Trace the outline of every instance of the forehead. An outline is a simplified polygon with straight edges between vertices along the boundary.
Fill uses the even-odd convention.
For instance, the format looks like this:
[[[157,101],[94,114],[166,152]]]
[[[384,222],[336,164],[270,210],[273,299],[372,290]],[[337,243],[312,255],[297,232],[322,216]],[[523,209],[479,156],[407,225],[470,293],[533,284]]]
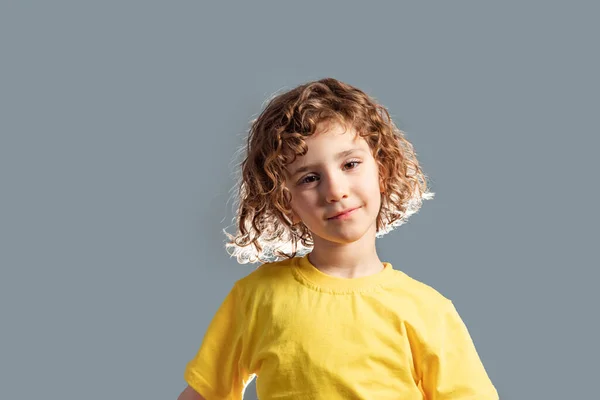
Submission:
[[[314,134],[304,139],[308,152],[304,155],[298,155],[293,162],[286,166],[291,170],[306,164],[318,163],[319,162],[333,160],[335,156],[342,152],[354,149],[370,152],[369,146],[366,140],[360,136],[356,130],[351,125],[343,126],[336,122],[320,126]]]
[[[328,150],[336,151],[340,150],[337,146],[365,146],[368,148],[366,141],[362,138],[351,124],[343,125],[337,122],[324,122],[319,124],[315,133],[304,140],[309,148],[309,149]],[[332,148],[329,146],[334,146],[337,148]]]

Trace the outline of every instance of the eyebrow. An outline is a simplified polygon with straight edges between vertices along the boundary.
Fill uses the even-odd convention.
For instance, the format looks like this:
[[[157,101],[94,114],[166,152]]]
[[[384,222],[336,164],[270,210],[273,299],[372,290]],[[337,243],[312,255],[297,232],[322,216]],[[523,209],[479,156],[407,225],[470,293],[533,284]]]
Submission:
[[[348,156],[353,153],[358,152],[365,152],[365,150],[361,148],[353,148],[338,153],[335,155],[335,159],[337,160]],[[292,177],[302,172],[305,172],[309,170],[314,169],[316,165],[308,165],[297,168],[291,175]]]

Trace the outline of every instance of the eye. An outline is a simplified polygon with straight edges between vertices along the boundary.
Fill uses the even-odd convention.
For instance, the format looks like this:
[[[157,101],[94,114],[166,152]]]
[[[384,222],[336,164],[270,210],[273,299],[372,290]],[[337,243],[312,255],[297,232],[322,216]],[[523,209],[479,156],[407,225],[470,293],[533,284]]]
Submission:
[[[300,185],[305,184],[311,183],[315,181],[313,178],[317,178],[317,176],[315,175],[309,175],[303,178],[298,182]]]
[[[357,160],[354,160],[350,161],[345,164],[344,165],[345,169],[347,167],[350,167],[346,169],[353,169],[357,167],[361,162]]]
[[[319,179],[318,175],[308,175],[302,178],[298,183],[298,185],[310,184],[311,183],[315,182]],[[353,160],[346,162],[343,166],[344,171],[345,170],[352,169],[356,169],[360,163],[363,163],[359,160]]]

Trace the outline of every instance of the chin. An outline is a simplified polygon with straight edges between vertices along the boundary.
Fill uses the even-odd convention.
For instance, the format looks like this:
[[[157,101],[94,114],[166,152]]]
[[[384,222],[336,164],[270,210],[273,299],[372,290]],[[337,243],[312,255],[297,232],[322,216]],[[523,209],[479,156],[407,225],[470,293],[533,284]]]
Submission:
[[[330,242],[341,244],[347,244],[355,242],[363,238],[370,231],[367,229],[348,229],[335,232],[325,232],[322,234],[317,236],[323,240]]]

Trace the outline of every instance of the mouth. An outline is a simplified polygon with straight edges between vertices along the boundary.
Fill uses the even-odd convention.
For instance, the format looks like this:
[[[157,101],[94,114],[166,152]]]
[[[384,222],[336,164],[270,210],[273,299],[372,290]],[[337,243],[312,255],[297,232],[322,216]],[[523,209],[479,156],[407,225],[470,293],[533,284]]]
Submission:
[[[356,208],[351,208],[343,211],[331,217],[327,218],[329,220],[341,219],[348,216],[354,212],[356,210],[360,208],[361,207],[354,207]]]

